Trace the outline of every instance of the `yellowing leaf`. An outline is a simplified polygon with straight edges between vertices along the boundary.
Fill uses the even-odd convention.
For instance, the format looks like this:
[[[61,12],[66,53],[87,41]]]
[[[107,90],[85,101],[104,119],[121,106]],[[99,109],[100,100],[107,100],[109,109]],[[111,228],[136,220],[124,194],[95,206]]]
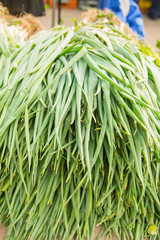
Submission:
[[[148,228],[148,233],[151,235],[156,235],[157,233],[157,226],[155,225],[153,225]]]

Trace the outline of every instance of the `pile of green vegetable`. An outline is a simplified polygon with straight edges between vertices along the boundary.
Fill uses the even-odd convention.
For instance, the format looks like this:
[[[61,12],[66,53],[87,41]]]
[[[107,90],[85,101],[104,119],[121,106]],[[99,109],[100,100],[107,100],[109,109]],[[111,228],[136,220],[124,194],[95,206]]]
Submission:
[[[117,30],[109,32],[104,23],[97,22],[86,26],[70,28],[59,26],[50,31],[39,34],[11,53],[7,45],[1,46],[1,52],[6,56],[6,60],[9,64],[1,70],[0,77],[0,223],[5,223],[8,227],[7,240],[21,240],[82,239],[92,239],[93,228],[97,225],[104,225],[98,239],[105,234],[115,233],[118,239],[142,240],[146,237],[152,240],[160,237],[160,184],[159,180],[160,172],[160,70],[151,59],[140,50],[137,44],[132,42]]]

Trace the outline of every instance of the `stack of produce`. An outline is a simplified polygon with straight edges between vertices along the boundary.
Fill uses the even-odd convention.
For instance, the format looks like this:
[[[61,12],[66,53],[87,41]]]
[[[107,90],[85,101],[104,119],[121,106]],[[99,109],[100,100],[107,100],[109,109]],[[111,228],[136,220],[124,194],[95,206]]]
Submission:
[[[24,41],[28,39],[37,33],[42,30],[42,28],[37,18],[30,14],[24,14],[18,17],[11,15],[6,7],[5,8],[1,2],[0,3],[0,29],[8,27],[10,32],[13,34],[11,35],[19,35],[21,41]]]
[[[97,225],[104,225],[98,239],[103,235],[115,233],[118,239],[142,240],[146,237],[151,240],[160,238],[159,222],[160,218],[160,162],[159,152],[160,148],[160,70],[153,60],[144,54],[135,42],[130,41],[119,29],[112,27],[112,31],[108,31],[110,24],[99,22],[87,25],[68,28],[61,26],[57,27],[52,30],[34,37],[23,46],[8,54],[8,48],[5,42],[0,45],[1,50],[9,64],[1,70],[0,78],[0,222],[9,226],[6,239],[18,240],[25,239],[35,240],[68,239],[92,239],[93,228]]]
[[[97,21],[100,20],[108,23],[110,27],[109,30],[112,31],[112,26],[114,29],[113,28],[113,32],[116,27],[119,32],[119,30],[122,32],[130,39],[137,42],[139,41],[138,36],[135,32],[133,32],[129,25],[119,20],[114,14],[114,13],[107,9],[101,10],[100,10],[96,8],[89,8],[87,12],[86,10],[82,15],[81,19],[85,24],[88,23],[92,23]]]
[[[99,20],[102,22],[106,23],[107,22],[109,26],[107,31],[114,32],[116,30],[123,35],[132,41],[136,42],[139,46],[142,52],[143,52],[147,55],[153,58],[157,65],[160,66],[160,53],[156,51],[154,47],[150,46],[145,39],[141,40],[139,40],[138,35],[134,32],[132,30],[129,26],[129,25],[119,20],[114,14],[114,13],[107,9],[104,9],[103,11],[96,8],[89,8],[87,12],[86,10],[82,15],[81,19],[82,21],[82,25],[83,23],[87,24],[95,22]],[[157,39],[157,47],[159,46],[159,42]]]

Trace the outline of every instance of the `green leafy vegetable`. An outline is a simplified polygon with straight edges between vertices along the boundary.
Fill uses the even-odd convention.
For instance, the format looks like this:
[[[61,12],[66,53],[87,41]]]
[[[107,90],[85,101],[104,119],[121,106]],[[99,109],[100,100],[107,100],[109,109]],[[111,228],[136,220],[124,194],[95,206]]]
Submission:
[[[159,156],[160,142],[160,70],[150,58],[140,50],[137,44],[131,42],[119,30],[107,31],[104,24],[97,22],[83,27],[67,28],[59,26],[50,31],[38,34],[20,48],[11,53],[8,49],[6,42],[1,41],[0,48],[5,57],[4,61],[9,62],[9,66],[1,69],[0,78],[0,189],[0,223],[5,223],[8,227],[7,240],[15,240],[28,239],[32,240],[71,239],[75,238],[80,239],[92,239],[93,228],[100,223],[104,225],[98,239],[105,234],[109,234],[113,231],[117,235],[117,239],[143,239],[154,232],[159,238],[160,204],[159,178],[160,174]],[[151,221],[156,228],[150,227]],[[148,237],[153,240],[153,235]]]

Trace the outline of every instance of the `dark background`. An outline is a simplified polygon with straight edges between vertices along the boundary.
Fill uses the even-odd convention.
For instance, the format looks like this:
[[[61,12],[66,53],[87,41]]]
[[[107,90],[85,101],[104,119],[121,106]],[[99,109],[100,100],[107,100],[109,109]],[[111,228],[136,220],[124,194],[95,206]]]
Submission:
[[[43,0],[2,0],[3,5],[7,7],[9,9],[10,13],[14,15],[18,15],[24,12],[27,12],[32,14],[36,16],[41,16],[45,15],[44,5]]]

